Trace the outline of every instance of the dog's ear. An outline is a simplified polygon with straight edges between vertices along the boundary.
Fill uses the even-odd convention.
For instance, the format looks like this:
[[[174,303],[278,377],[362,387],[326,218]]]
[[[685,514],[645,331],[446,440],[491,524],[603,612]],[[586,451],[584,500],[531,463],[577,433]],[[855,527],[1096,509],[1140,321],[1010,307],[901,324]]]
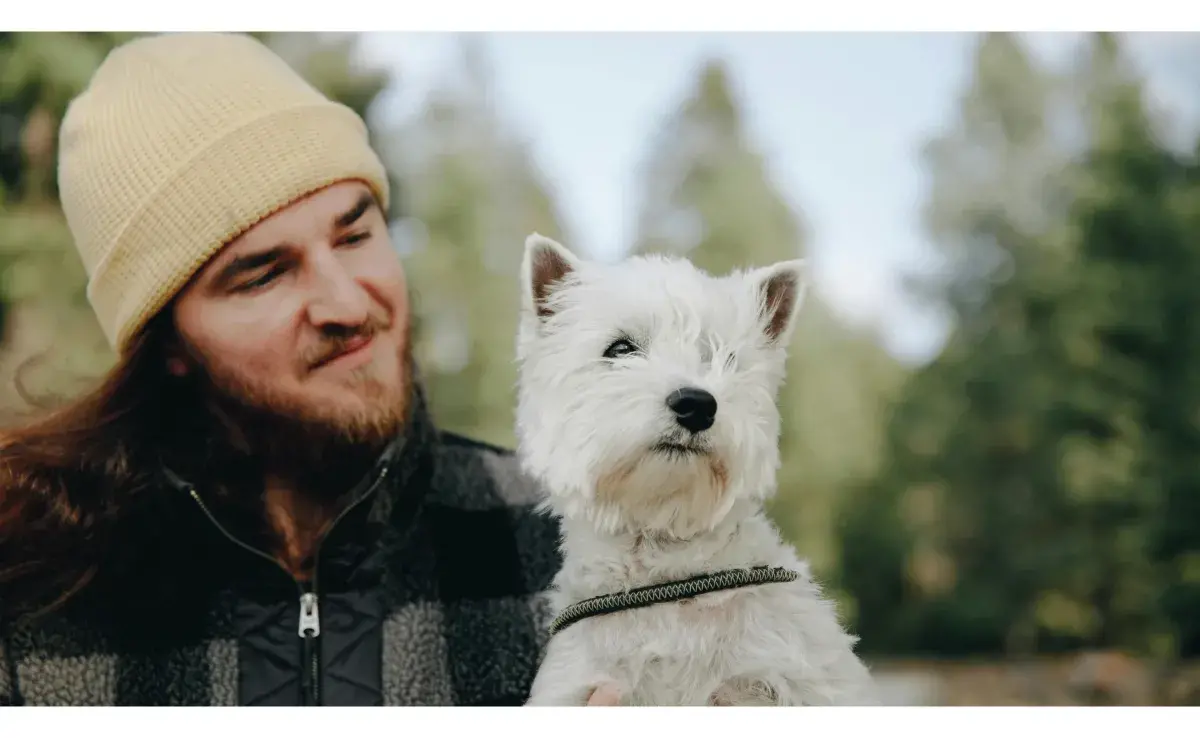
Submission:
[[[578,259],[562,245],[551,239],[534,232],[526,239],[522,270],[523,309],[536,315],[538,319],[545,319],[553,313],[553,309],[547,302],[556,286],[578,266]]]
[[[795,321],[807,291],[806,264],[802,258],[780,262],[754,271],[751,276],[759,301],[763,329],[769,342],[776,345],[786,345],[790,340]]]

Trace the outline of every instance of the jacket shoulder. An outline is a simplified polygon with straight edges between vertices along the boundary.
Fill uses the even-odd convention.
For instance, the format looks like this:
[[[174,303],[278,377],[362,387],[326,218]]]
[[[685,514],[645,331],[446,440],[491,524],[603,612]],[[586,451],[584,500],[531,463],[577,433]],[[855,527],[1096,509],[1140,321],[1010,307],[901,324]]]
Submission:
[[[462,577],[483,576],[479,573],[486,568],[490,573],[482,578],[495,582],[493,586],[501,590],[536,592],[547,589],[561,565],[559,520],[541,507],[544,497],[541,484],[522,470],[518,457],[513,451],[461,436],[443,433],[436,452],[429,511],[445,563],[462,559]],[[522,582],[510,581],[514,575]]]
[[[444,446],[490,453],[516,459],[516,455],[514,450],[477,439],[446,431],[440,431],[441,442]]]
[[[461,625],[476,634],[486,629],[520,641],[528,637],[528,652],[532,664],[544,646],[551,615],[547,593],[562,564],[559,521],[540,507],[544,498],[541,485],[523,470],[514,451],[462,436],[443,432],[437,448],[429,520],[439,553],[444,595],[460,602]],[[527,684],[516,691],[527,692]]]
[[[444,630],[448,651],[456,655],[454,691],[457,705],[522,705],[526,700],[547,641],[552,612],[547,594],[561,565],[558,519],[540,509],[543,496],[540,483],[522,470],[519,457],[513,450],[442,430],[434,444],[431,488],[423,517],[436,559],[440,598],[454,607],[445,609]]]
[[[513,450],[453,433],[441,432],[436,455],[434,482],[434,497],[437,503],[466,510],[510,508],[512,512],[542,516],[538,508],[544,497],[541,485],[523,470],[519,458]]]

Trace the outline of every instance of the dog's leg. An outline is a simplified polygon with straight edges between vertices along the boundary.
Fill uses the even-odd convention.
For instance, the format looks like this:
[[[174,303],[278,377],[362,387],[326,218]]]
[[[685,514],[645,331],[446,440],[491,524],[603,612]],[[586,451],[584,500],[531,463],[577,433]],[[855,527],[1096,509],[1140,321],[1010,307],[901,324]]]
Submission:
[[[582,643],[566,634],[551,639],[542,662],[534,679],[526,706],[584,706],[594,690],[603,685],[615,684],[615,680],[595,669]]]
[[[834,678],[814,679],[811,673],[802,678],[783,675],[776,684],[760,678],[738,677],[727,680],[711,695],[708,702],[709,706],[870,706],[879,704],[874,695],[872,682],[859,679],[842,679]]]
[[[875,706],[880,704],[873,680],[868,670],[853,653],[847,652],[845,656],[818,673],[807,671],[803,674],[784,674],[778,684],[780,697],[778,704],[785,706]]]
[[[596,685],[590,684],[560,683],[556,684],[545,682],[541,684],[536,683],[525,706],[585,706]]]
[[[840,656],[827,668],[826,681],[833,704],[845,706],[876,706],[881,704],[874,680],[868,668],[853,650],[852,645],[841,651]]]

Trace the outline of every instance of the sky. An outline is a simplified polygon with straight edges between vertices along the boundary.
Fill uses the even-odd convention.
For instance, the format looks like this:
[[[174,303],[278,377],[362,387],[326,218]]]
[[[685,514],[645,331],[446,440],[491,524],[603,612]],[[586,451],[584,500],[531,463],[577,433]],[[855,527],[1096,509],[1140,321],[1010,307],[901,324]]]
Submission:
[[[536,161],[554,190],[572,240],[566,246],[597,258],[616,259],[633,240],[640,166],[653,135],[689,92],[699,64],[714,55],[728,65],[752,144],[764,155],[773,181],[804,224],[815,289],[847,320],[877,327],[889,351],[902,360],[921,363],[936,354],[948,326],[910,303],[899,288],[899,274],[929,264],[929,252],[919,221],[926,180],[918,157],[921,144],[954,119],[958,96],[968,81],[975,34],[859,33],[700,34],[688,33],[498,33],[485,35],[500,111],[510,126],[529,141]],[[411,116],[454,58],[456,38],[449,34],[401,32],[364,34],[363,55],[393,69],[397,82],[372,113],[380,123]],[[1165,104],[1196,98],[1198,75],[1186,76],[1181,58],[1196,43],[1182,33],[1132,36],[1129,47],[1148,78],[1152,95]],[[1079,34],[1027,34],[1032,49],[1050,64],[1066,62]]]

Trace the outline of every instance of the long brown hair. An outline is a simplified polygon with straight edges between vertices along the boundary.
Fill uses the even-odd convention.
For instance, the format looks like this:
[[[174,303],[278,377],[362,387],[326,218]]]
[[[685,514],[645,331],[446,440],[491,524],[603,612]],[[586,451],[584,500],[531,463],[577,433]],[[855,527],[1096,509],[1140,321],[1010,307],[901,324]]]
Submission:
[[[128,351],[91,391],[20,426],[0,429],[0,615],[35,614],[60,606],[94,580],[103,553],[110,544],[115,525],[159,480],[163,453],[171,447],[172,414],[180,411],[177,385],[165,368],[165,348],[173,332],[166,310],[135,339]]]
[[[131,561],[152,567],[164,563],[151,553],[140,556],[128,536],[156,536],[154,529],[170,525],[164,516],[179,497],[161,494],[171,487],[165,469],[205,490],[206,506],[220,505],[226,521],[260,530],[263,518],[262,477],[272,449],[289,449],[296,458],[288,461],[307,492],[340,494],[347,475],[361,473],[397,429],[385,424],[352,437],[328,437],[319,431],[310,439],[311,423],[278,417],[240,403],[262,401],[243,388],[217,387],[203,370],[178,378],[167,369],[168,356],[188,355],[186,343],[177,333],[169,304],[147,326],[93,390],[23,425],[0,429],[0,621],[48,612],[68,602],[108,570],[121,580]],[[411,342],[404,336],[405,395],[412,392]],[[169,530],[158,537],[169,548],[176,542]],[[397,409],[397,424],[409,404]],[[163,593],[164,582],[152,586]]]

